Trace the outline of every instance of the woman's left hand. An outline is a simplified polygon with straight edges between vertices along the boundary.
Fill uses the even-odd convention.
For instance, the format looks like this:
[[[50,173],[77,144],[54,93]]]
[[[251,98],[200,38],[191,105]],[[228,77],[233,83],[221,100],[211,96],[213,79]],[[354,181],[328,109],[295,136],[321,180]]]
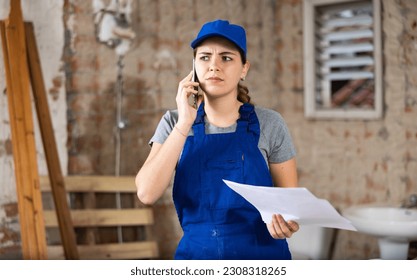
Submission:
[[[291,237],[293,233],[297,232],[299,230],[299,226],[297,222],[291,220],[287,222],[288,221],[285,221],[281,214],[274,214],[272,217],[272,221],[269,225],[268,223],[267,226],[269,232],[274,239],[282,239],[289,238]]]

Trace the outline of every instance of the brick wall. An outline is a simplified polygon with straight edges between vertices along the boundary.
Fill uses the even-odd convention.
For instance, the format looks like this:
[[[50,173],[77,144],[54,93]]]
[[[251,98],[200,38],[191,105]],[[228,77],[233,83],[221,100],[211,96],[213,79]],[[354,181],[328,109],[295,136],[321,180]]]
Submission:
[[[233,22],[246,25],[249,38],[248,46],[252,69],[248,77],[248,81],[254,100],[258,104],[278,106],[281,93],[277,85],[281,73],[276,74],[283,55],[276,51],[282,47],[278,36],[283,20],[280,14],[283,8],[271,1],[133,1],[132,23],[136,36],[131,51],[125,56],[123,73],[125,101],[123,105],[123,115],[128,125],[122,132],[121,174],[136,174],[149,152],[148,142],[161,116],[168,109],[175,107],[175,97],[178,83],[191,69],[192,52],[189,45],[202,23],[218,18],[226,18]],[[102,44],[97,43],[94,37],[91,5],[84,1],[69,1],[66,7],[67,16],[72,18],[68,31],[70,41],[67,60],[67,91],[69,111],[69,174],[114,174],[114,165],[115,159],[113,130],[115,122],[115,87],[117,72],[117,58],[113,50]],[[164,197],[154,206],[156,217],[155,236],[159,239],[162,258],[171,258],[182,233],[178,223],[169,189]],[[296,13],[300,7],[298,2],[289,2],[285,4]],[[301,80],[301,73],[297,73],[297,81]],[[298,30],[296,36],[300,36],[302,30]],[[299,92],[302,85],[297,83]],[[297,46],[299,52],[302,46]]]
[[[413,78],[415,51],[415,17],[413,1],[383,2],[383,14],[385,77],[385,116],[383,120],[370,122],[354,121],[307,121],[303,116],[302,1],[177,1],[141,1],[134,3],[133,23],[137,36],[133,49],[126,57],[125,75],[126,79],[126,95],[130,98],[124,109],[129,125],[124,132],[123,173],[134,175],[150,150],[146,145],[162,113],[175,106],[174,99],[177,83],[190,69],[190,50],[188,44],[203,22],[217,18],[227,18],[231,21],[247,26],[249,57],[252,64],[247,83],[257,104],[275,109],[281,112],[288,122],[297,148],[301,186],[308,187],[319,196],[329,199],[337,208],[342,209],[352,204],[383,201],[397,203],[408,194],[416,190],[416,179],[412,172],[415,161],[416,126],[412,123],[415,116],[415,84]],[[78,95],[90,95],[93,91],[95,96],[88,99],[96,110],[103,110],[87,122],[75,121],[77,125],[98,126],[102,120],[112,122],[112,115],[104,112],[107,105],[100,97],[107,94],[111,96],[111,90],[114,86],[116,61],[110,50],[98,45],[89,37],[75,42],[75,48],[94,50],[95,61],[107,60],[96,70],[91,69],[92,78],[85,84],[86,90],[77,87]],[[98,135],[90,132],[71,141],[94,137],[96,145],[108,141],[106,156],[92,145],[71,155],[70,172],[111,172],[113,167],[111,147],[111,124],[106,124]],[[173,209],[169,190],[154,208],[161,221],[154,228],[161,244],[163,258],[170,258],[181,233]],[[376,257],[378,253],[375,239],[357,233],[339,232],[333,258],[343,259]],[[80,30],[75,26],[74,33],[79,34],[87,31],[85,17],[90,17],[86,3],[74,1],[79,11],[75,16],[80,19]],[[73,58],[80,64],[90,60],[80,53]],[[86,164],[91,169],[73,170],[71,166]],[[101,82],[92,82],[100,72]],[[82,70],[72,68],[74,77]],[[88,89],[100,86],[98,91]]]
[[[203,22],[224,17],[248,28],[248,56],[252,66],[246,81],[256,104],[277,110],[285,117],[296,145],[300,186],[309,188],[314,194],[329,200],[338,210],[358,203],[379,202],[399,203],[406,196],[417,191],[417,81],[417,2],[413,0],[392,1],[383,0],[382,27],[384,71],[384,118],[376,121],[313,121],[304,119],[303,112],[302,0],[262,1],[243,0],[232,1],[149,0],[132,2],[132,25],[136,34],[131,49],[124,58],[123,78],[124,88],[123,117],[128,125],[121,131],[121,175],[135,175],[149,152],[147,143],[162,115],[167,109],[174,108],[178,81],[190,71],[192,54],[188,44]],[[65,0],[64,12],[65,40],[63,63],[65,71],[68,114],[68,174],[97,174],[112,175],[115,171],[115,144],[114,137],[117,72],[117,57],[114,51],[95,40],[91,1],[77,0]],[[160,244],[162,258],[171,258],[181,234],[169,189],[164,197],[154,206],[156,216],[155,235]],[[338,231],[333,259],[365,259],[378,257],[377,239],[356,232]]]

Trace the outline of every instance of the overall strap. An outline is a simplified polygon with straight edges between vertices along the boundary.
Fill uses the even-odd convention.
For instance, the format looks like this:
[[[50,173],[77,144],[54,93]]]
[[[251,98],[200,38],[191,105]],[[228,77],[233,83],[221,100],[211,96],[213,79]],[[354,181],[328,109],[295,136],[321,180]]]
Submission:
[[[204,109],[204,102],[201,102],[201,103],[197,110],[197,114],[196,118],[194,122],[194,126],[195,124],[204,123],[205,112]]]
[[[237,131],[242,132],[250,132],[254,134],[257,138],[259,138],[260,132],[260,128],[258,119],[256,115],[255,110],[253,105],[248,103],[244,103],[239,109],[240,117],[237,124]]]
[[[205,132],[205,124],[204,119],[205,115],[204,106],[204,102],[202,102],[198,108],[196,118],[192,127],[193,129],[194,134],[204,134]]]
[[[236,131],[244,133],[249,132],[253,133],[258,139],[260,134],[260,129],[259,122],[254,109],[253,105],[248,103],[244,103],[239,109],[240,118],[238,118]],[[193,130],[195,134],[205,133],[205,124],[204,119],[205,115],[204,106],[204,102],[202,102],[199,107],[197,111],[197,115],[193,125]]]

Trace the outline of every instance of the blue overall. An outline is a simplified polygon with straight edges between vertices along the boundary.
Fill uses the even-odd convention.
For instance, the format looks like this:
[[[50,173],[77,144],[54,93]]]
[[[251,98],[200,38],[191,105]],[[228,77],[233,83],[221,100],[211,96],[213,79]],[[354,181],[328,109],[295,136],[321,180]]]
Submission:
[[[196,120],[193,125],[194,135],[188,136],[176,170],[176,175],[174,180],[173,197],[179,220],[183,230],[184,234],[177,248],[175,259],[292,259],[286,239],[272,239],[258,211],[252,205],[226,185],[222,179],[248,184],[266,186],[272,186],[272,179],[267,165],[258,147],[260,127],[253,105],[243,104],[240,108],[240,118],[237,122],[236,131],[232,133],[206,134],[204,119],[204,103],[198,109]]]

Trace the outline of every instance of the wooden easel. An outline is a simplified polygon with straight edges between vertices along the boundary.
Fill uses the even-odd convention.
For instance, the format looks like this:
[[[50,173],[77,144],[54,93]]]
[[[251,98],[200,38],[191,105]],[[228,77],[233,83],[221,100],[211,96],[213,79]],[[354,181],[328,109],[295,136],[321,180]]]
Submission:
[[[7,84],[8,106],[10,118],[12,137],[19,216],[21,231],[22,252],[24,259],[48,259],[45,231],[45,226],[40,188],[39,177],[36,155],[35,138],[32,114],[29,83],[31,82],[42,138],[57,216],[66,259],[79,259],[74,231],[71,218],[66,199],[66,193],[49,111],[38,52],[32,24],[23,22],[20,0],[11,0],[11,6],[9,18],[4,21],[0,21],[1,37]]]

